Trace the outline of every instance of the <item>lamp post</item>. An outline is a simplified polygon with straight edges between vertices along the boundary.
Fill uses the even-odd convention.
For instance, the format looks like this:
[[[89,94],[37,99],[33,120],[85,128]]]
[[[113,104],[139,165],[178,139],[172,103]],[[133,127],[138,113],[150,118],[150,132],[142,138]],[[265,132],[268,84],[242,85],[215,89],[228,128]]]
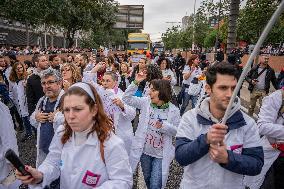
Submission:
[[[195,34],[194,36],[195,30],[195,26],[196,12],[196,0],[194,0],[194,10],[193,25],[192,40],[192,53],[194,51],[195,47],[195,42],[194,44],[195,38]]]
[[[222,0],[220,0],[219,3],[218,20],[217,18],[217,31],[215,43],[215,53],[217,53],[217,45],[219,40],[219,36],[220,24],[219,26],[220,18],[221,6]]]

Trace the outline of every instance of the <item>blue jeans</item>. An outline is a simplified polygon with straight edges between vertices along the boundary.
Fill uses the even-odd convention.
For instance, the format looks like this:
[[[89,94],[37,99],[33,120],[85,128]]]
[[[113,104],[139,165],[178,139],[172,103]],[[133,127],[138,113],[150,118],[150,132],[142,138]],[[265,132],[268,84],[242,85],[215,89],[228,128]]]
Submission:
[[[26,133],[24,134],[28,135],[32,135],[32,129],[33,129],[35,133],[35,130],[30,123],[29,118],[29,116],[25,116],[27,117],[22,117],[23,125],[24,123],[25,131]]]
[[[162,158],[157,158],[150,156],[147,155],[143,153],[140,159],[142,170],[145,182],[148,189],[161,189],[162,187]]]
[[[183,115],[188,105],[190,100],[191,100],[192,104],[191,102],[192,106],[192,109],[195,108],[198,98],[198,96],[194,96],[190,95],[186,92],[184,93],[183,102],[180,110],[180,114]]]

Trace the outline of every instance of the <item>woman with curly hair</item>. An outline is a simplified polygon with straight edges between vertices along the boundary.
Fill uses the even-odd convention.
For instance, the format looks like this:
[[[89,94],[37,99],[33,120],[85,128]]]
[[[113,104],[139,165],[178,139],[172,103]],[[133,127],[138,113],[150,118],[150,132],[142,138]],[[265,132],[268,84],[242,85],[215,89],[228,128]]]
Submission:
[[[49,149],[50,151],[44,162],[36,169],[26,165],[26,170],[32,175],[24,177],[20,172],[16,172],[17,178],[21,180],[25,184],[35,185],[43,188],[53,180],[60,176],[60,188],[66,189],[91,188],[121,188],[128,189],[132,188],[132,175],[130,166],[128,156],[123,143],[112,131],[113,124],[104,111],[101,99],[94,87],[86,83],[79,82],[71,86],[66,92],[62,100],[62,107],[65,119],[65,124],[59,127],[55,134]]]
[[[23,63],[17,62],[13,65],[9,78],[9,95],[16,107],[22,119],[25,129],[25,135],[22,141],[24,141],[31,138],[32,136],[32,127],[29,120],[29,116],[27,103],[26,92],[26,85],[27,73]]]
[[[151,80],[150,85],[149,95],[144,97],[135,97],[134,94],[137,90],[139,83],[147,78],[144,73],[138,73],[135,79],[126,90],[122,99],[129,105],[140,110],[138,126],[133,139],[130,151],[130,164],[133,171],[135,171],[138,163],[140,161],[145,182],[148,189],[160,189],[165,187],[169,171],[170,164],[174,157],[174,148],[172,144],[172,139],[176,134],[180,119],[179,113],[179,109],[174,105],[170,101],[172,97],[172,88],[169,81],[162,79],[157,79]]]
[[[144,89],[143,90],[143,95],[141,96],[145,96],[149,95],[150,86],[150,82],[155,79],[163,79],[162,71],[161,70],[159,66],[155,64],[149,64],[148,66],[147,64],[146,73],[145,71],[146,76]],[[141,84],[142,86],[143,84],[143,80]]]
[[[163,75],[163,79],[168,80],[169,80],[172,86],[174,86],[177,82],[173,72],[171,68],[170,61],[168,58],[161,58],[159,62],[158,61],[158,65],[159,65]]]
[[[61,72],[63,80],[63,88],[65,92],[72,84],[73,84],[82,80],[82,77],[80,71],[76,65],[72,63],[64,63],[61,68]]]

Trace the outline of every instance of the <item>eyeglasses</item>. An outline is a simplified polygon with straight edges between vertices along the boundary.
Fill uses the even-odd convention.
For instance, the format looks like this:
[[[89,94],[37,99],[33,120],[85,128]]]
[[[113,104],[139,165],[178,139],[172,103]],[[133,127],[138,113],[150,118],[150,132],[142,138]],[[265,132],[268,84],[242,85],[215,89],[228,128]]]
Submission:
[[[18,67],[15,69],[19,70],[23,69],[23,67]]]
[[[58,81],[52,80],[54,81],[41,82],[41,85],[44,86],[48,85],[49,86],[57,82]]]

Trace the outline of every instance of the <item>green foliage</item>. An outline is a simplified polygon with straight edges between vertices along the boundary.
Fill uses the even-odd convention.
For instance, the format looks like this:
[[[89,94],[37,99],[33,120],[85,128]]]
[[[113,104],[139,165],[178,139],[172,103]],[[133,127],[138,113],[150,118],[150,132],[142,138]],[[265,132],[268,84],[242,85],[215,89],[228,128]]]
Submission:
[[[169,29],[164,33],[162,38],[165,45],[166,49],[179,48],[187,48],[191,47],[193,41],[197,46],[202,47],[206,44],[206,47],[210,47],[214,46],[216,38],[217,31],[215,31],[215,36],[214,40],[212,40],[214,32],[212,33],[212,29],[209,24],[209,18],[218,18],[219,13],[220,11],[220,20],[223,19],[229,10],[229,0],[223,0],[220,5],[220,2],[215,2],[211,0],[203,0],[199,9],[197,10],[196,15],[191,15],[189,20],[189,27],[183,31],[179,31],[178,28],[173,28]],[[228,30],[220,28],[220,36],[222,40],[226,34],[222,33]],[[193,19],[195,24],[193,25]]]
[[[184,49],[190,48],[192,44],[192,37],[193,29],[194,28],[190,27],[188,28],[184,31],[182,31],[181,30],[179,39],[178,43],[178,47],[180,47]]]
[[[207,36],[210,30],[209,23],[209,22],[205,14],[199,10],[198,9],[195,20],[194,32],[194,43],[201,47],[202,45],[203,47],[205,37]]]
[[[213,30],[205,37],[204,42],[204,44],[203,44],[205,48],[209,48],[214,46],[216,41],[217,30]]]
[[[169,50],[170,49],[179,48],[179,41],[181,36],[180,35],[179,27],[175,26],[174,26],[170,29],[169,27],[166,32],[167,33],[163,33],[162,35],[162,39],[164,43],[165,47],[165,49]]]
[[[240,15],[238,21],[238,39],[241,40],[247,41],[249,43],[256,43],[262,31],[276,9],[276,8],[279,3],[277,0],[255,0],[253,1],[248,1],[245,7],[241,10],[240,11]],[[275,25],[266,40],[266,43],[271,42],[273,43],[283,41],[283,35],[284,26],[280,23],[284,20],[282,14],[282,16]]]
[[[103,28],[106,30],[110,30],[115,22],[115,14],[117,11],[117,4],[112,0],[51,0],[47,1],[43,0],[4,0],[3,6],[1,6],[0,11],[2,16],[9,19],[21,21],[35,26],[39,26],[45,24],[49,27],[56,27],[63,28],[68,41],[69,41],[69,48],[74,44],[74,39],[76,31],[89,31],[97,27]]]
[[[228,19],[226,16],[223,20],[223,22],[220,26],[219,31],[219,37],[218,37],[219,39],[222,43],[226,43],[227,38],[228,34]]]

